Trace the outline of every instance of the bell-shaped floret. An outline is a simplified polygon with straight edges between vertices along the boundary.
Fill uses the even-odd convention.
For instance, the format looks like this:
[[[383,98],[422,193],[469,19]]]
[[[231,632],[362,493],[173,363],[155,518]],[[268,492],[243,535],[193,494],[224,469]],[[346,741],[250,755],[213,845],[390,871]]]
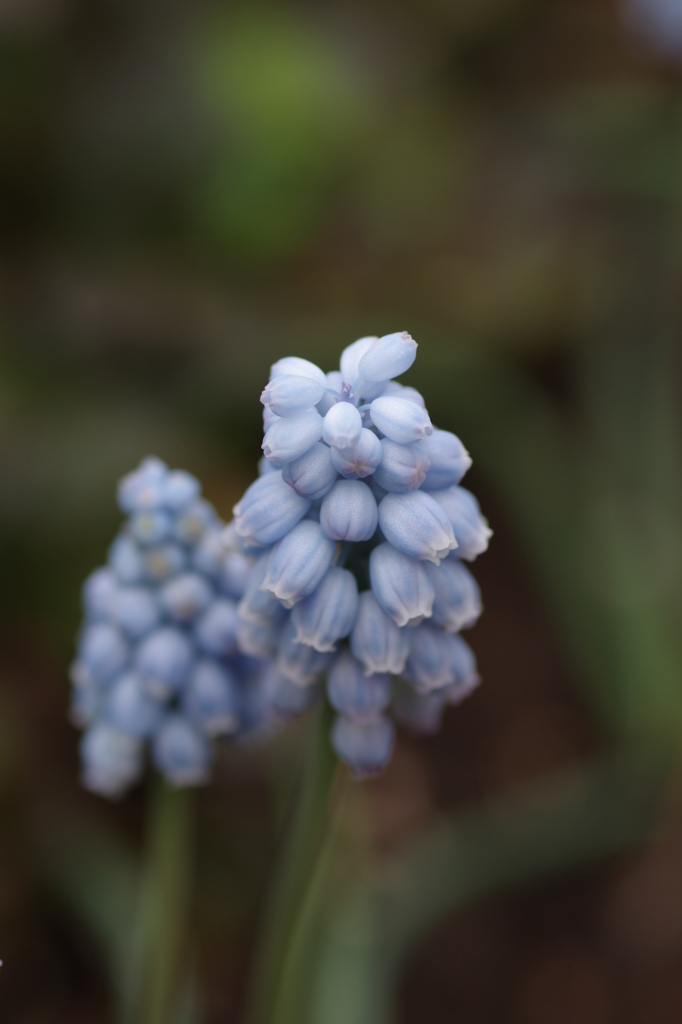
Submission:
[[[280,465],[295,460],[305,453],[322,436],[324,421],[315,408],[300,413],[278,420],[270,426],[265,435],[262,446],[265,457]]]
[[[308,708],[319,697],[319,691],[316,685],[303,686],[294,684],[285,676],[281,673],[275,663],[271,663],[265,668],[260,684],[264,701],[269,715],[277,719],[288,719],[296,717]]]
[[[161,611],[155,595],[150,589],[142,587],[119,587],[116,592],[111,603],[111,617],[124,631],[128,636],[135,640],[139,639],[157,626],[161,617]]]
[[[358,609],[350,639],[351,649],[357,660],[363,664],[366,676],[376,673],[385,673],[400,674],[404,668],[409,652],[409,639],[411,631],[399,628],[391,617],[384,612],[371,591],[366,591],[359,595]]]
[[[448,692],[448,699],[450,703],[457,704],[474,690],[480,682],[474,653],[467,643],[459,636],[451,636],[449,645],[450,661],[454,677],[454,683]]]
[[[446,688],[423,694],[417,692],[411,684],[403,680],[396,680],[394,686],[392,709],[393,715],[400,725],[417,736],[425,736],[434,734],[440,730],[444,708],[448,702],[449,690]]]
[[[430,465],[423,484],[424,490],[429,491],[442,490],[460,482],[472,463],[470,456],[457,436],[448,431],[434,429],[433,434],[419,443],[419,447],[428,457]]]
[[[124,669],[128,661],[130,649],[120,629],[111,623],[99,622],[86,627],[81,636],[77,654],[77,663],[84,671],[85,676],[94,682],[104,685],[111,683]]]
[[[124,513],[129,514],[139,511],[161,508],[163,501],[163,486],[168,474],[168,467],[159,459],[151,457],[142,461],[138,469],[124,476],[119,482],[117,494],[119,506]]]
[[[382,451],[382,459],[374,474],[375,482],[386,491],[399,494],[418,489],[424,481],[429,467],[429,461],[419,443],[409,444],[399,444],[387,438],[383,438],[380,443]]]
[[[172,576],[182,571],[186,564],[187,558],[185,550],[179,544],[163,544],[158,546],[145,549],[143,560],[145,577],[155,583],[160,583],[168,579]]]
[[[189,473],[183,470],[176,470],[168,473],[163,484],[163,506],[175,514],[199,498],[201,488],[198,480]]]
[[[362,418],[357,408],[349,402],[341,401],[331,407],[324,418],[322,436],[324,441],[333,448],[344,450],[352,447],[359,442],[362,430]]]
[[[368,677],[364,675],[362,667],[349,651],[344,650],[338,656],[328,675],[327,692],[330,702],[337,712],[355,721],[366,721],[374,719],[389,706],[391,698],[391,680],[388,674],[377,674]]]
[[[114,573],[109,568],[103,567],[93,572],[86,580],[82,589],[82,600],[85,613],[88,619],[93,620],[105,619],[110,615],[113,599],[116,593],[118,584]]]
[[[192,644],[184,632],[174,627],[162,627],[143,640],[136,650],[133,665],[134,671],[144,689],[155,698],[164,699],[179,691],[185,683],[194,659],[194,654]]]
[[[270,554],[264,579],[261,585],[263,590],[268,590],[287,607],[291,608],[298,601],[312,593],[321,581],[331,564],[335,548],[333,541],[326,537],[318,523],[308,520],[303,520],[290,533],[275,545]]]
[[[456,486],[445,490],[432,492],[431,497],[443,508],[451,523],[458,543],[456,557],[471,561],[486,550],[492,533],[485,518],[481,513],[477,499],[466,489]]]
[[[390,544],[384,543],[375,548],[370,554],[370,575],[372,590],[377,602],[384,612],[394,620],[399,627],[418,623],[431,616],[434,597],[434,591],[423,566],[420,562],[399,551]]]
[[[266,433],[274,423],[279,421],[283,418],[279,416],[269,408],[264,408],[262,416],[264,433]],[[261,460],[261,462],[265,459],[265,464],[272,466],[264,455]],[[262,476],[265,471],[265,469],[259,471]],[[259,463],[259,469],[260,467],[260,461]]]
[[[237,630],[239,625],[239,619],[235,603],[228,598],[220,598],[213,601],[207,609],[196,622],[194,628],[194,638],[199,647],[207,653],[216,656],[227,656],[235,651]]]
[[[220,524],[217,516],[211,504],[203,499],[199,499],[188,505],[180,511],[174,522],[174,537],[180,543],[186,545],[195,545],[209,528],[218,528]]]
[[[403,494],[388,494],[379,504],[379,524],[386,539],[397,549],[413,557],[434,562],[438,565],[457,545],[450,520],[438,503],[430,496],[419,490]]]
[[[423,694],[452,685],[457,681],[454,660],[457,656],[457,638],[443,632],[433,625],[424,623],[418,626],[412,633],[410,654],[403,675]]]
[[[421,440],[431,435],[433,431],[430,419],[426,411],[414,403],[402,398],[388,396],[375,398],[370,407],[370,417],[377,428],[390,439],[400,444],[410,444]]]
[[[364,478],[374,473],[382,458],[382,445],[375,433],[366,428],[362,428],[359,440],[354,446],[344,450],[336,448],[330,449],[332,463],[337,471],[344,477],[348,479],[359,479]]]
[[[324,386],[326,383],[326,375],[317,365],[305,359],[293,356],[294,357],[285,357],[279,360],[271,366],[270,375],[270,380],[282,375],[290,375],[307,377],[317,381]]]
[[[254,622],[240,618],[237,631],[236,640],[238,650],[245,655],[257,658],[272,658],[277,652],[282,631],[282,620],[270,620],[266,623]]]
[[[82,781],[85,788],[93,792],[111,799],[119,798],[141,777],[143,769],[143,745],[140,739],[123,733],[105,722],[97,722],[83,736],[80,743],[80,753],[82,765]]]
[[[211,749],[204,735],[181,714],[175,713],[167,716],[154,739],[152,751],[153,761],[156,767],[167,779],[170,783],[178,787],[202,785],[208,781],[211,755]]]
[[[390,760],[395,740],[395,730],[392,722],[384,716],[365,722],[357,722],[343,716],[338,716],[332,728],[331,741],[337,756],[349,766],[354,776],[361,777],[376,774],[383,769]]]
[[[368,540],[375,534],[378,518],[376,502],[370,489],[364,482],[353,480],[338,480],[323,500],[320,511],[320,524],[327,537],[340,541],[352,541],[356,542]]]
[[[182,694],[181,707],[183,714],[207,735],[214,736],[232,734],[238,731],[240,723],[238,684],[231,672],[217,661],[205,658],[197,663]]]
[[[277,415],[281,417],[289,417],[310,409],[317,405],[323,397],[325,385],[309,376],[303,376],[282,374],[272,378],[261,394],[260,401],[265,407],[270,409]]]
[[[317,652],[313,647],[295,642],[296,629],[290,618],[280,636],[277,660],[277,666],[280,672],[295,685],[302,686],[312,685],[332,664],[334,657],[332,653]]]
[[[359,339],[344,349],[341,355],[340,362],[340,370],[342,379],[352,386],[360,375],[359,366],[360,361],[368,350],[379,338],[375,336],[367,336]]]
[[[214,596],[213,589],[203,576],[196,573],[185,573],[167,582],[160,590],[159,597],[161,605],[168,616],[177,622],[187,624],[191,622],[208,607]]]
[[[145,566],[143,554],[139,547],[129,535],[122,532],[114,541],[109,549],[108,556],[108,563],[116,578],[120,583],[131,584],[139,582],[145,578]]]
[[[317,500],[321,498],[329,491],[337,477],[337,471],[332,461],[331,450],[328,446],[318,441],[314,444],[300,457],[292,462],[285,464],[282,470],[282,478],[301,497],[312,500]]]
[[[337,641],[349,635],[353,626],[358,606],[358,591],[355,577],[346,570],[332,566],[314,592],[295,606],[291,614],[291,619],[296,631],[295,641],[313,647],[319,652],[334,651]]]
[[[143,510],[132,515],[130,519],[130,531],[135,540],[143,546],[162,543],[171,537],[173,526],[173,521],[170,515],[164,510],[158,509],[156,510]]]
[[[242,599],[238,606],[238,613],[242,620],[263,625],[280,622],[286,617],[286,610],[279,601],[268,591],[264,591],[261,586],[266,576],[269,553],[264,555],[252,566],[247,579]]]
[[[107,696],[104,711],[104,715],[107,722],[122,733],[141,738],[151,737],[157,729],[165,712],[165,707],[145,690],[140,679],[129,672],[118,679]]]
[[[281,471],[258,478],[247,490],[242,498],[234,507],[234,527],[237,535],[251,545],[268,546],[281,539],[300,521],[310,508],[311,501],[298,495],[288,484],[283,481]]]
[[[456,559],[447,559],[438,566],[426,564],[426,571],[434,588],[435,596],[433,608],[433,621],[449,632],[457,632],[474,624],[482,612],[481,595],[477,582],[468,570]]]
[[[404,373],[415,362],[417,345],[407,332],[397,332],[380,338],[369,347],[360,360],[358,366],[360,377],[369,382],[385,382]]]
[[[343,384],[343,379],[340,371],[332,371],[326,374],[326,380],[327,390],[316,407],[320,415],[324,417],[341,395]]]

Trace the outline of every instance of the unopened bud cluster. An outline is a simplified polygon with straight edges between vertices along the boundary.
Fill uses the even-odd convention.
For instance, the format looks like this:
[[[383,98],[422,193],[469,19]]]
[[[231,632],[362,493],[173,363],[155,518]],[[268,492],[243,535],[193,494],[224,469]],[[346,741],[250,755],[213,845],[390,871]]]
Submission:
[[[208,779],[214,738],[242,738],[270,727],[276,717],[300,710],[312,696],[290,686],[275,688],[264,661],[240,654],[236,643],[239,624],[237,609],[254,561],[239,552],[227,552],[220,538],[224,527],[210,504],[201,498],[198,480],[183,471],[170,471],[159,459],[148,459],[120,482],[118,500],[127,520],[110,549],[106,566],[95,571],[82,588],[85,617],[72,670],[72,722],[86,729],[81,741],[82,780],[87,788],[110,797],[118,797],[142,777],[147,746],[157,769],[175,786],[198,785]]]
[[[417,345],[405,332],[361,339],[343,350],[339,370],[326,373],[308,360],[290,356],[275,363],[262,396],[265,432],[260,476],[234,508],[234,519],[223,535],[228,550],[254,559],[239,606],[238,647],[243,654],[272,660],[271,677],[309,694],[326,675],[327,697],[337,712],[331,738],[336,753],[359,775],[375,773],[389,761],[394,741],[393,717],[416,732],[435,732],[446,704],[460,702],[478,683],[474,654],[458,633],[475,622],[481,611],[479,588],[464,564],[485,550],[491,533],[474,496],[459,485],[472,460],[455,434],[433,428],[421,394],[394,381],[414,363]]]

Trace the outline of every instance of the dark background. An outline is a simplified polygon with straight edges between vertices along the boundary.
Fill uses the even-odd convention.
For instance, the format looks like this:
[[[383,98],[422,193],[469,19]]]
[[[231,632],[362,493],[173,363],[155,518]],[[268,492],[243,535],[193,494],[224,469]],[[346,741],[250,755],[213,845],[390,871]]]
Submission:
[[[467,480],[496,531],[489,552],[474,565],[487,611],[471,635],[484,683],[431,740],[401,738],[390,768],[349,795],[345,836],[372,878],[407,860],[387,910],[408,922],[393,989],[395,1021],[482,1024],[672,1024],[682,1019],[682,851],[677,756],[682,719],[679,302],[682,246],[682,6],[672,0],[424,0],[409,2],[233,4],[180,0],[0,0],[0,958],[0,1015],[7,1024],[98,1024],[116,1019],[116,941],[131,924],[130,887],[143,834],[144,788],[116,807],[78,790],[77,733],[66,721],[69,663],[79,619],[79,582],[102,559],[118,522],[114,481],[150,452],[197,474],[224,518],[254,475],[261,437],[259,394],[274,358],[295,353],[332,370],[343,347],[362,335],[408,329],[421,347],[406,382],[421,388],[437,426],[458,432],[475,461]],[[198,1008],[189,1019],[215,1024],[238,1020],[256,921],[277,845],[283,796],[275,781],[293,769],[305,722],[264,750],[223,752],[211,787],[199,796],[195,914]],[[444,846],[439,868],[419,873],[420,845],[437,833]],[[314,1024],[366,1021],[342,996],[333,1015],[311,1010]],[[410,926],[408,893],[424,919]]]

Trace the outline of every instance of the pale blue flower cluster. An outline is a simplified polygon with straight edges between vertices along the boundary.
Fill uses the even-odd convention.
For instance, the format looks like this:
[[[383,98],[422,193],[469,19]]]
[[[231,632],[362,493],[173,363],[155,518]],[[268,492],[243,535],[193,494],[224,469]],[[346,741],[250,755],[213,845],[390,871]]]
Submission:
[[[265,432],[259,478],[245,492],[223,537],[228,552],[255,558],[238,609],[237,645],[244,655],[273,659],[270,676],[290,683],[303,697],[327,675],[327,697],[338,714],[330,737],[336,753],[359,775],[375,773],[390,760],[395,728],[388,714],[420,733],[436,730],[446,704],[459,702],[478,684],[475,657],[458,632],[474,623],[482,610],[478,585],[464,564],[486,550],[491,532],[474,496],[459,485],[472,460],[455,434],[433,428],[420,393],[393,380],[413,365],[417,346],[408,333],[362,338],[343,351],[339,370],[326,373],[305,358],[289,357],[276,362],[261,397]]]
[[[251,578],[253,559],[239,552],[226,551],[220,536],[226,526],[200,494],[199,482],[187,472],[170,470],[161,460],[149,458],[119,484],[118,501],[128,518],[110,549],[106,566],[95,571],[82,588],[85,617],[72,670],[72,722],[86,729],[81,742],[82,779],[87,788],[110,797],[119,797],[143,775],[146,745],[156,766],[174,786],[198,785],[209,777],[213,738],[239,738],[269,731],[276,719],[299,712],[315,694],[292,687],[261,660],[240,653],[236,642],[240,626],[237,607]]]

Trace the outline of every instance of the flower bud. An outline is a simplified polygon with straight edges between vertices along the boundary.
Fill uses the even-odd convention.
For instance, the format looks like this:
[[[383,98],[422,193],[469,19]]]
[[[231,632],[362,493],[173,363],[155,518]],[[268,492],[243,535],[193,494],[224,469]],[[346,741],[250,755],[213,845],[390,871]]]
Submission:
[[[333,448],[342,449],[350,448],[357,444],[360,439],[362,428],[362,418],[357,408],[349,402],[341,401],[336,404],[329,410],[324,418],[322,436],[325,442]]]
[[[199,499],[186,506],[177,516],[174,523],[174,535],[176,540],[185,545],[192,545],[198,542],[208,528],[215,527],[218,521],[215,511],[208,501]]]
[[[195,501],[199,496],[201,488],[199,482],[194,476],[183,470],[175,470],[168,473],[163,483],[163,501],[164,507],[173,513],[177,513],[183,508]]]
[[[429,416],[421,407],[405,399],[389,396],[376,398],[372,403],[369,410],[372,421],[379,430],[390,439],[400,444],[408,444],[419,441],[431,435],[433,430]]]
[[[135,540],[142,545],[158,544],[168,539],[171,535],[173,522],[169,514],[162,510],[143,510],[132,515],[130,521],[130,531]]]
[[[218,529],[209,529],[192,549],[190,560],[191,566],[202,575],[210,577],[214,580],[218,578],[223,567],[226,555],[225,547],[222,541],[221,534]]]
[[[163,502],[163,486],[168,473],[168,467],[161,460],[154,458],[147,458],[142,462],[137,470],[124,476],[119,483],[117,496],[119,505],[123,512],[129,514],[140,511],[160,508]]]
[[[439,564],[457,544],[450,521],[444,511],[433,498],[418,489],[405,494],[387,494],[379,506],[379,524],[386,539],[397,549],[412,557],[431,561]]]
[[[143,769],[143,746],[140,739],[123,733],[105,722],[100,722],[89,728],[82,738],[80,745],[80,754],[83,766],[82,781],[86,789],[112,799],[118,798],[141,777]]]
[[[129,647],[121,631],[114,625],[107,623],[96,623],[86,628],[81,637],[78,649],[77,660],[92,680],[106,686],[121,673],[127,663],[129,655]]]
[[[331,743],[339,758],[347,764],[357,778],[375,774],[382,770],[390,759],[395,739],[395,730],[391,721],[383,716],[368,722],[356,722],[344,716],[338,716],[333,725],[331,735]]]
[[[227,551],[223,560],[218,577],[218,585],[221,592],[227,596],[237,600],[243,596],[249,574],[254,564],[252,559],[237,551]]]
[[[236,732],[240,725],[239,702],[239,693],[236,681],[231,673],[222,664],[207,658],[197,663],[182,694],[181,707],[183,714],[208,736],[228,735]]]
[[[474,653],[467,643],[459,636],[451,636],[449,648],[450,663],[454,677],[454,684],[448,692],[448,699],[451,704],[457,704],[474,690],[480,682]]]
[[[296,460],[285,464],[282,470],[282,479],[302,497],[307,499],[316,500],[321,498],[329,491],[337,477],[337,471],[332,461],[330,448],[318,441]]]
[[[418,560],[410,558],[387,543],[383,543],[374,549],[370,556],[370,575],[372,591],[380,607],[389,616],[401,627],[420,622],[423,618],[431,616],[434,597],[434,591],[423,567]]]
[[[236,637],[239,620],[235,603],[228,598],[219,598],[212,603],[195,624],[194,629],[194,639],[203,651],[214,656],[227,656],[234,652],[236,645]]]
[[[369,382],[384,382],[402,374],[415,362],[417,345],[407,332],[398,332],[380,338],[371,345],[359,361],[358,367],[360,376]]]
[[[277,661],[277,666],[280,672],[295,685],[302,686],[312,685],[331,665],[334,658],[334,654],[318,652],[313,647],[295,642],[296,629],[290,618],[280,637]]]
[[[143,688],[154,697],[164,699],[179,691],[184,684],[192,664],[194,656],[191,643],[184,632],[174,627],[164,627],[157,630],[142,641],[135,653],[133,669]]]
[[[185,551],[177,544],[165,544],[146,549],[143,557],[144,573],[147,579],[155,583],[160,583],[183,570],[187,560]]]
[[[352,386],[358,377],[360,377],[359,365],[360,361],[372,345],[379,340],[377,336],[368,336],[359,339],[344,349],[340,358],[340,370],[342,378]]]
[[[94,571],[86,580],[82,589],[82,597],[84,609],[87,617],[92,620],[98,620],[108,617],[117,588],[117,582],[113,572],[109,569],[104,567]]]
[[[162,607],[168,616],[179,623],[187,624],[193,620],[208,607],[214,595],[211,587],[203,576],[196,573],[186,573],[171,580],[162,587],[159,593],[159,599]]]
[[[307,376],[283,375],[274,376],[262,392],[260,399],[261,403],[280,417],[290,417],[304,411],[312,408],[318,404],[324,395],[324,385],[319,381]]]
[[[458,545],[456,557],[471,561],[486,550],[492,533],[486,519],[482,516],[479,505],[473,494],[461,487],[454,486],[446,490],[432,492],[431,496],[443,509],[451,522]]]
[[[387,708],[391,700],[391,680],[387,674],[372,675],[368,677],[364,675],[361,664],[345,649],[338,656],[328,675],[327,691],[330,702],[336,711],[350,719],[361,722],[374,719]]]
[[[387,396],[398,397],[410,401],[424,409],[426,408],[425,402],[423,396],[415,389],[411,387],[402,385],[395,381],[389,381],[385,386],[381,396],[389,397]]]
[[[308,360],[293,356],[295,357],[285,357],[279,360],[271,366],[270,375],[270,380],[282,375],[290,375],[307,377],[317,381],[324,386],[326,385],[326,376],[322,370],[316,365]]]
[[[114,541],[108,552],[108,563],[119,582],[131,584],[141,581],[145,575],[144,559],[141,550],[131,537],[122,532]]]
[[[159,604],[154,595],[149,589],[140,587],[119,587],[113,597],[110,610],[110,616],[124,631],[128,636],[135,640],[139,639],[158,625],[161,615]]]
[[[300,496],[282,479],[282,474],[279,472],[260,477],[249,487],[240,501],[234,507],[236,533],[250,544],[264,546],[275,543],[288,533],[310,509],[311,501]]]
[[[362,428],[359,440],[353,447],[343,450],[334,447],[330,449],[332,463],[337,471],[347,479],[357,479],[366,477],[374,473],[382,458],[382,448],[381,443],[375,434],[367,428]]]
[[[297,525],[287,536],[277,543],[270,554],[262,589],[271,591],[285,606],[291,608],[298,601],[312,593],[321,581],[331,564],[336,545],[323,533],[319,524],[305,519]]]
[[[156,767],[175,786],[191,786],[204,784],[208,780],[211,751],[206,739],[182,714],[170,714],[163,723],[154,739],[152,750],[153,761]]]
[[[435,596],[433,608],[433,621],[447,631],[453,633],[473,625],[481,614],[482,610],[480,590],[476,581],[468,570],[456,559],[448,558],[438,566],[426,563],[425,568],[428,576],[434,588]]]
[[[419,488],[425,479],[429,466],[429,461],[419,444],[399,444],[387,438],[383,438],[380,443],[382,451],[381,463],[375,471],[374,476],[375,480],[384,490],[395,493],[406,493]]]
[[[353,627],[358,605],[358,592],[355,577],[348,571],[332,566],[314,592],[295,606],[291,614],[291,619],[296,631],[295,642],[305,644],[323,652],[335,650],[337,641],[347,636]]]
[[[131,674],[125,674],[115,683],[107,697],[104,714],[107,722],[116,729],[128,735],[143,738],[153,735],[160,723],[164,713],[164,706],[145,691],[139,679]]]
[[[320,511],[320,524],[325,534],[332,539],[342,541],[367,541],[375,534],[378,518],[376,502],[368,486],[360,481],[350,480],[338,480],[323,500]]]
[[[298,458],[322,437],[324,421],[315,408],[300,413],[280,419],[273,424],[266,432],[262,445],[262,449],[266,458],[273,460],[279,464],[290,462]]]
[[[472,461],[468,453],[457,436],[448,431],[434,429],[433,435],[419,442],[419,448],[428,456],[430,467],[423,484],[424,490],[429,491],[443,490],[459,482],[471,465]]]
[[[400,674],[404,668],[409,652],[409,631],[399,628],[393,620],[380,607],[371,591],[366,591],[359,595],[358,610],[350,638],[351,649],[356,659],[363,664],[366,676],[376,673],[385,673]]]

